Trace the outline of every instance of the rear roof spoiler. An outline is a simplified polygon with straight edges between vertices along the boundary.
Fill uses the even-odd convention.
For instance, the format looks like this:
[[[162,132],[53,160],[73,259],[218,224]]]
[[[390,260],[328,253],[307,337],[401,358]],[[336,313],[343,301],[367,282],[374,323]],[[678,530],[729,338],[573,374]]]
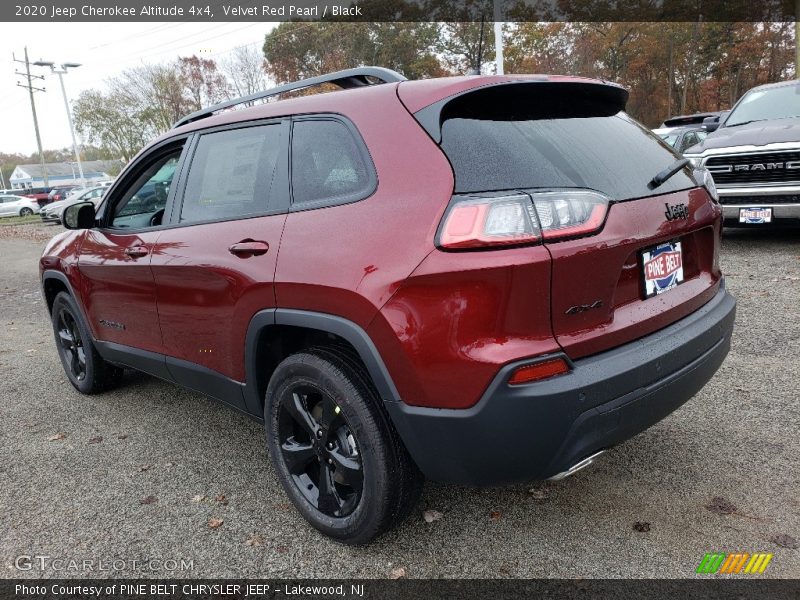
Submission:
[[[596,81],[556,81],[543,78],[532,78],[519,81],[508,81],[475,87],[442,99],[415,112],[413,116],[437,144],[441,143],[441,130],[443,122],[456,116],[479,119],[518,120],[537,118],[562,118],[588,116],[610,116],[625,109],[629,94],[627,89],[616,83]],[[554,95],[567,92],[569,97],[553,102]]]
[[[173,125],[173,129],[210,116],[215,113],[238,105],[264,99],[284,93],[327,83],[336,85],[343,89],[362,87],[377,84],[371,80],[377,80],[377,83],[391,83],[405,81],[405,77],[395,71],[381,67],[365,66],[331,73],[281,85],[270,89],[220,103],[192,113],[183,117]]]

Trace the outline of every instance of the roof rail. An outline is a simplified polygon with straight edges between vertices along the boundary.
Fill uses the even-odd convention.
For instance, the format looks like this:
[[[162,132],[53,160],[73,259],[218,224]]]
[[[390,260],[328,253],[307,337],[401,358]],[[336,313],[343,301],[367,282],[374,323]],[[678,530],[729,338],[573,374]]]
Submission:
[[[327,83],[331,83],[345,89],[374,85],[369,78],[378,79],[380,83],[391,83],[407,80],[404,76],[392,70],[380,67],[367,66],[343,70],[282,85],[246,96],[223,102],[192,113],[182,118],[174,124],[173,129],[210,116],[217,112],[238,105],[266,98],[287,92]]]

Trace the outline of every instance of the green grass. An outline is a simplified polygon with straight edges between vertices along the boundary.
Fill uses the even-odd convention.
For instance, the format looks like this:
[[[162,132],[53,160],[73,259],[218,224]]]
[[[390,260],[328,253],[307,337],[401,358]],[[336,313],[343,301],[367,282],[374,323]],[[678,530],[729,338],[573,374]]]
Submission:
[[[41,218],[37,215],[29,215],[31,216],[20,217],[22,216],[4,217],[0,218],[0,225],[23,225],[37,223],[41,223]]]

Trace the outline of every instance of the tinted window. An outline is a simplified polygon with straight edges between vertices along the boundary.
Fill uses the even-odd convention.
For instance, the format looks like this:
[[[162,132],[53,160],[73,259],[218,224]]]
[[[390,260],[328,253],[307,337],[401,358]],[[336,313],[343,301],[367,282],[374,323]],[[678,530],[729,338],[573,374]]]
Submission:
[[[292,184],[293,200],[295,204],[320,202],[331,203],[338,203],[358,200],[370,194],[374,188],[374,176],[371,165],[367,166],[365,152],[348,127],[336,120],[305,120],[294,123],[292,141]]]
[[[691,188],[696,185],[686,173],[678,173],[654,192],[646,187],[652,177],[676,161],[676,155],[662,144],[654,134],[621,112],[611,116],[515,120],[498,120],[451,118],[442,125],[442,147],[452,163],[458,193],[497,190],[537,188],[585,188],[599,191],[616,200],[629,199]]]
[[[118,228],[140,228],[161,224],[170,188],[180,156],[181,150],[176,150],[160,158],[150,165],[140,177],[128,188],[120,201],[114,206],[111,226]],[[105,190],[96,190],[96,197],[100,197]],[[90,194],[85,194],[80,200],[90,200]]]
[[[180,218],[180,222],[238,218],[267,212],[269,205],[269,196],[279,155],[282,145],[280,123],[262,126],[217,132],[202,135],[197,146],[188,176]]]

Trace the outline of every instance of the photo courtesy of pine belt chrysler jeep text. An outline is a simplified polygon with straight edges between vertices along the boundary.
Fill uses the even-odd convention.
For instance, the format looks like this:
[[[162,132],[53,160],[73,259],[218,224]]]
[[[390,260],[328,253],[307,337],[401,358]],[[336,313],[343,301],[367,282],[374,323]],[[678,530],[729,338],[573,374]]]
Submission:
[[[628,91],[612,83],[565,76],[470,76],[412,81],[383,68],[363,67],[293,83],[188,115],[131,161],[98,205],[80,202],[64,210],[66,231],[49,242],[40,261],[41,279],[61,360],[72,385],[87,395],[113,388],[129,367],[217,398],[265,423],[268,450],[278,478],[299,512],[318,530],[346,543],[364,543],[397,524],[415,505],[424,478],[449,483],[484,486],[565,477],[591,463],[597,455],[658,422],[694,395],[713,375],[729,351],[736,303],[726,291],[718,260],[722,212],[712,180],[624,112]],[[232,110],[236,105],[325,82],[345,89]]]

